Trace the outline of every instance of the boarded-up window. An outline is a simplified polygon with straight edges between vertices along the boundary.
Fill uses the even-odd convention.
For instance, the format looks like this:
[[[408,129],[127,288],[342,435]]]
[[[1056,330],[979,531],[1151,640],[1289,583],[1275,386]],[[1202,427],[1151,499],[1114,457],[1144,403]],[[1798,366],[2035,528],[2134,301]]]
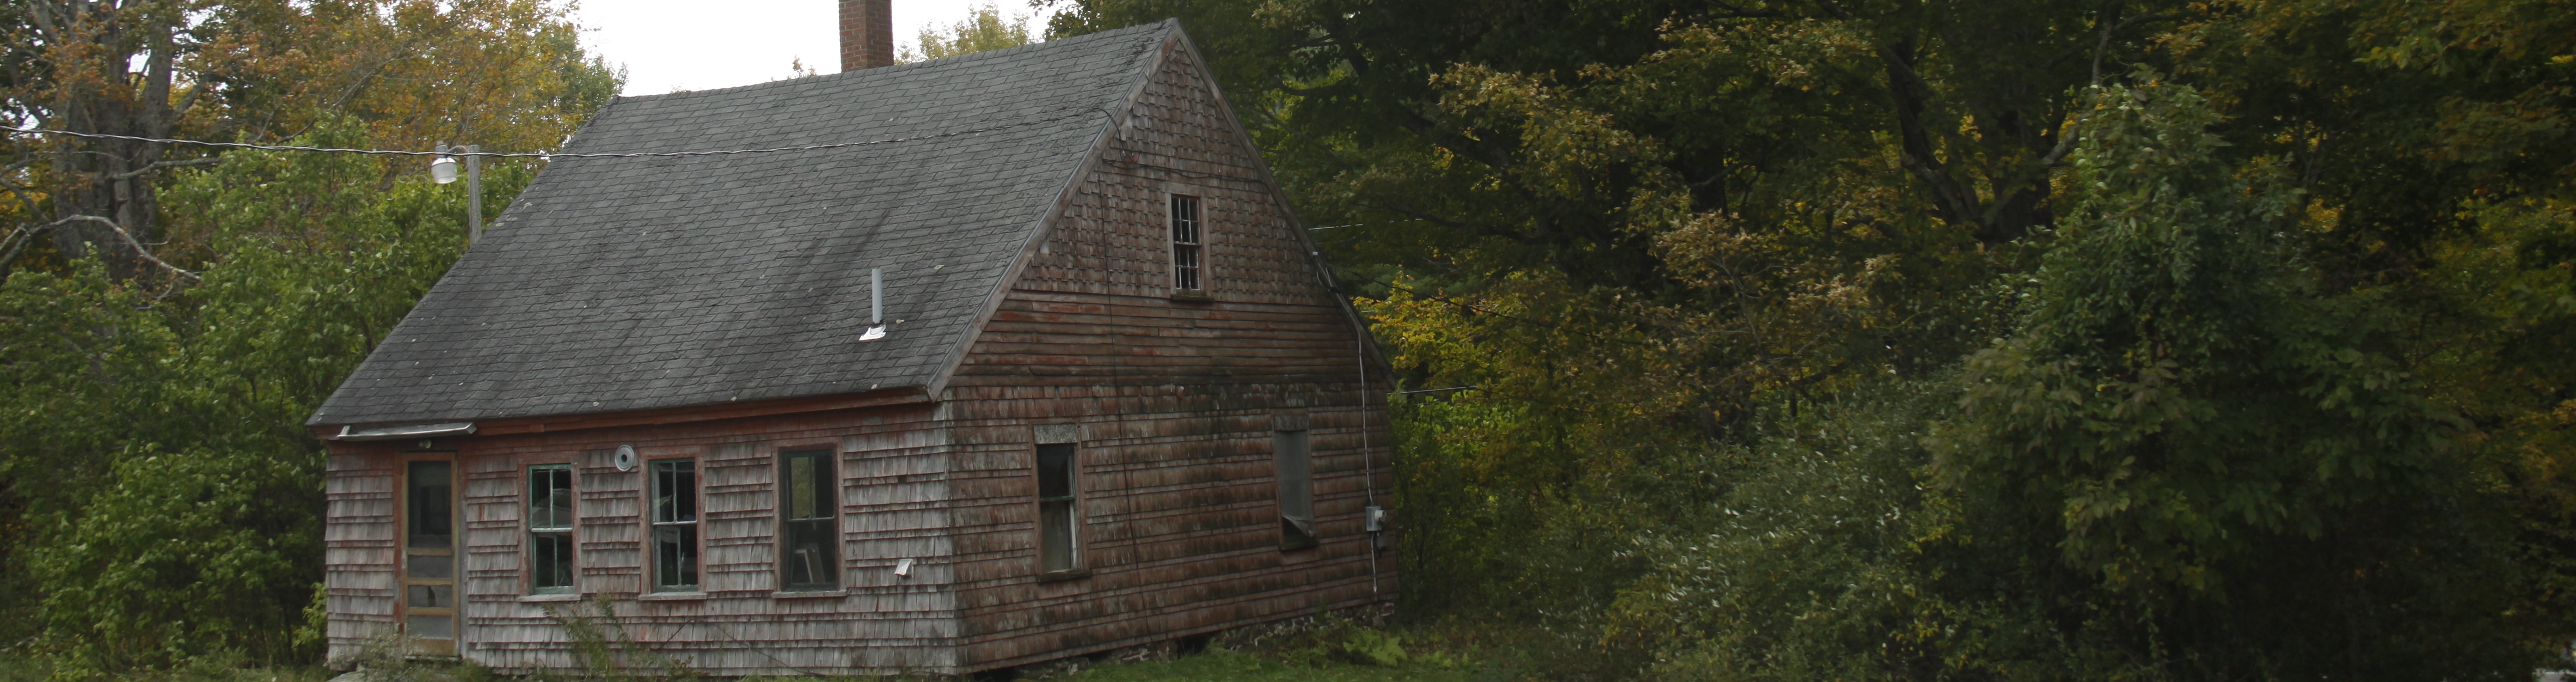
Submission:
[[[839,554],[834,523],[839,501],[839,487],[831,451],[826,450],[781,453],[782,545],[781,566],[783,589],[790,591],[811,591],[835,589],[839,586]]]
[[[1299,549],[1317,545],[1314,523],[1312,483],[1313,479],[1309,435],[1307,430],[1274,431],[1274,463],[1280,519],[1282,549]]]
[[[1170,198],[1170,211],[1174,275],[1173,286],[1177,290],[1195,291],[1202,290],[1202,233],[1198,198],[1173,194]]]
[[[651,519],[654,566],[654,586],[657,591],[694,591],[699,584],[698,491],[694,460],[652,461],[652,502]]]
[[[1038,444],[1036,454],[1039,513],[1039,551],[1042,571],[1053,572],[1075,570],[1079,565],[1075,542],[1077,476],[1076,445],[1072,443]]]
[[[533,465],[528,470],[528,516],[530,584],[534,593],[569,593],[577,590],[574,581],[575,561],[572,533],[574,521],[573,478],[569,464]]]

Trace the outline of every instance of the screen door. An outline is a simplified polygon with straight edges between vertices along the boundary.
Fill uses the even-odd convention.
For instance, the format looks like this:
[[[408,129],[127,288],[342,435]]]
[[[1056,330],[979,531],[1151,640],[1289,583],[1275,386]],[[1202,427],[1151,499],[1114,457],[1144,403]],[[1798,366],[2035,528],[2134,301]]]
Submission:
[[[404,526],[401,559],[402,630],[415,644],[417,655],[455,656],[457,625],[456,583],[457,563],[455,524],[455,468],[451,459],[408,461],[404,489]]]

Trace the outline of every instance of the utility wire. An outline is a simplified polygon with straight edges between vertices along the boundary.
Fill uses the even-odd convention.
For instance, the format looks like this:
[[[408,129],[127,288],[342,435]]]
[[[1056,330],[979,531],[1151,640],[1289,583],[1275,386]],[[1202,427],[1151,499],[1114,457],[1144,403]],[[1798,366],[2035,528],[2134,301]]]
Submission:
[[[691,157],[826,150],[963,136],[1062,121],[1098,112],[1087,109],[1053,117],[978,128],[899,138],[788,147],[702,151],[611,153],[486,152],[393,150],[277,145],[143,137],[34,128],[22,129],[4,129],[11,134],[44,134],[84,138],[239,149],[401,156],[428,156],[506,158],[612,158]]]
[[[1356,226],[1379,225],[1418,222],[1424,222],[1430,220],[1418,218],[1416,219],[1389,221],[1385,221],[1370,223],[1361,223],[1333,225],[1305,228],[1309,231],[1314,231]]]

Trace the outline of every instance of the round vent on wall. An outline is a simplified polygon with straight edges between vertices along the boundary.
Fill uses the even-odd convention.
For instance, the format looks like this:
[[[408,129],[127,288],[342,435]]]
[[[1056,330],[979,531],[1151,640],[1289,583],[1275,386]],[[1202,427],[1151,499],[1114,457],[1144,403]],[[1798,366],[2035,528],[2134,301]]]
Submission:
[[[623,472],[634,470],[637,460],[637,453],[631,445],[620,445],[616,450],[613,460],[614,467]]]

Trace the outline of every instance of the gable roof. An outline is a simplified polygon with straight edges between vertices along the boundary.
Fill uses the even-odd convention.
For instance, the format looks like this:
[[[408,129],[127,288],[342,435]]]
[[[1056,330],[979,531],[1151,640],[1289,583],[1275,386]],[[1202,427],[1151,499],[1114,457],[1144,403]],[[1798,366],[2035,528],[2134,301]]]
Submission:
[[[310,426],[404,424],[611,412],[829,395],[911,386],[927,388],[964,348],[964,339],[1062,193],[1086,167],[1096,144],[1178,34],[1177,22],[1165,22],[935,61],[716,90],[616,99],[562,151],[567,154],[759,149],[870,142],[827,149],[692,157],[558,158],[538,177],[311,418]],[[859,342],[870,321],[869,269],[884,271],[886,337]]]

